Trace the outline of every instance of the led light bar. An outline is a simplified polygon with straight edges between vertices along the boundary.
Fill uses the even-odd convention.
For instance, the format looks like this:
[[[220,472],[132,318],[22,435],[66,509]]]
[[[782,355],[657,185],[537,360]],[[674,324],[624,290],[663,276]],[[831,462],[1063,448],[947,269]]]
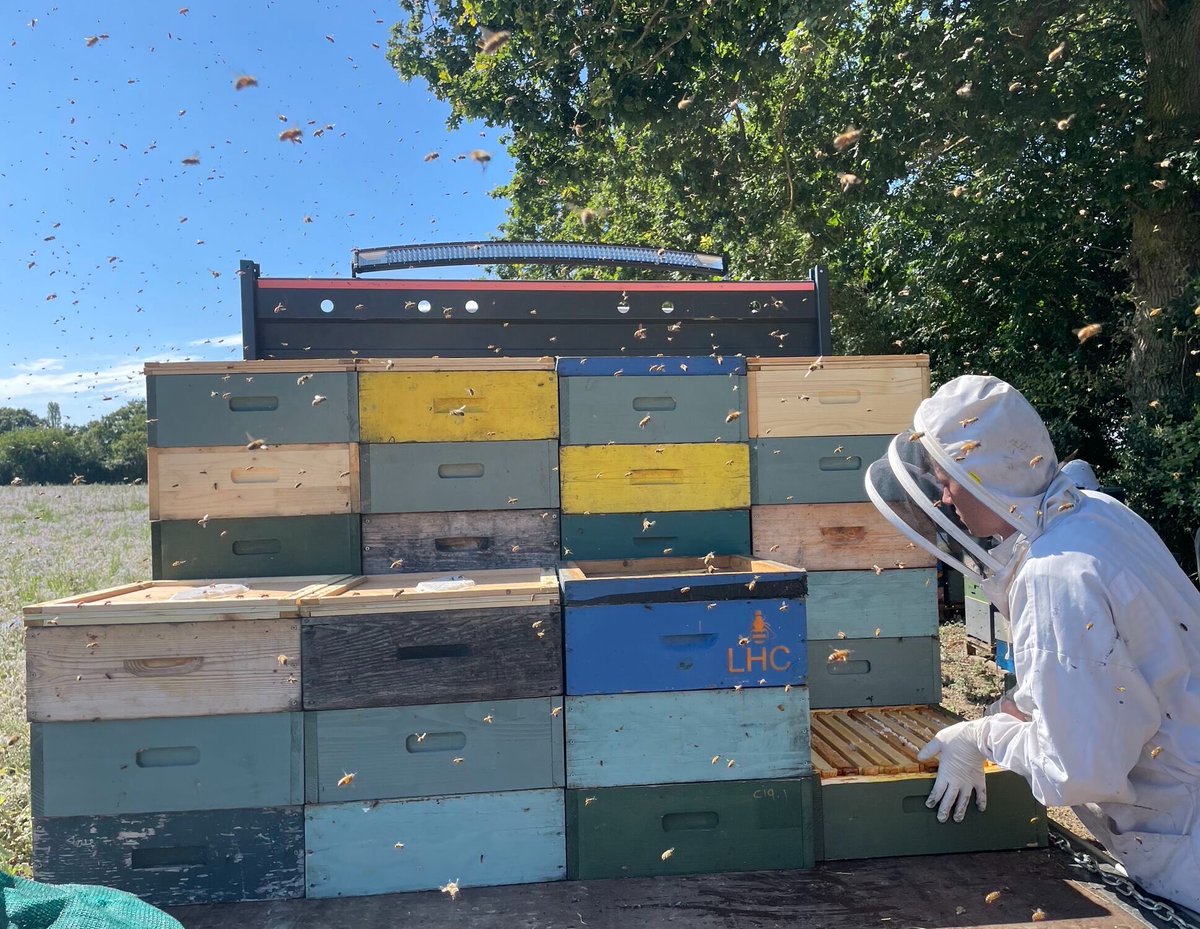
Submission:
[[[724,255],[697,253],[663,248],[587,243],[478,241],[385,247],[353,250],[352,276],[357,277],[358,273],[451,265],[506,264],[563,264],[575,266],[619,266],[653,268],[709,277],[725,275],[726,259]]]

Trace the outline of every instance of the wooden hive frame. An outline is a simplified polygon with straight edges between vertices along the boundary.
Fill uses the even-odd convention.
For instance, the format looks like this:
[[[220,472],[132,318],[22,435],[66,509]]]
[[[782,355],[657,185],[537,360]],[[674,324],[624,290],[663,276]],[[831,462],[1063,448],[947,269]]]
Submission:
[[[893,707],[814,710],[811,715],[812,760],[815,773],[822,779],[930,774],[938,770],[937,760],[922,762],[917,760],[918,752],[939,730],[960,720],[942,706],[905,706]],[[989,772],[1001,770],[990,762],[984,769]]]
[[[416,591],[420,582],[445,579],[446,572],[359,576],[343,579],[327,585],[310,587],[300,599],[301,614],[305,619],[371,613],[395,613],[523,606],[530,605],[557,605],[559,601],[558,580],[554,568],[515,568],[464,572],[476,584],[472,587],[454,591]]]

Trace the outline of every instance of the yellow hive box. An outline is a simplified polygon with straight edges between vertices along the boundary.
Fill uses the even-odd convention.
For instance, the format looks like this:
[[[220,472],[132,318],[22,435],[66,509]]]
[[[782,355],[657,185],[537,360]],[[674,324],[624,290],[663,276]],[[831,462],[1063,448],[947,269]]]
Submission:
[[[535,440],[556,438],[559,434],[557,374],[548,370],[514,371],[365,371],[359,374],[360,440],[364,443]]]
[[[564,513],[630,513],[740,509],[750,505],[749,446],[740,444],[699,444],[564,446],[560,451],[561,505]]]
[[[840,356],[821,358],[756,358],[748,360],[748,410],[750,437],[790,437],[895,434],[910,426],[917,405],[929,395],[929,361],[926,355],[903,356]]]

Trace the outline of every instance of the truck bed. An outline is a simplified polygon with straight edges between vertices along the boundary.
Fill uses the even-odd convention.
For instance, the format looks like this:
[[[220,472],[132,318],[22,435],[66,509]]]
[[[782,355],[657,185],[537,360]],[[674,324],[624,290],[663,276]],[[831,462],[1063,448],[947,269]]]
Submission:
[[[328,900],[299,900],[177,907],[169,911],[189,929],[386,929],[413,925],[422,929],[570,929],[657,929],[669,926],[703,929],[855,929],[866,927],[889,929],[1031,926],[1034,910],[1041,909],[1054,929],[1127,929],[1153,925],[1077,866],[1065,852],[1053,849],[879,859],[824,864],[811,871],[757,872],[687,877],[564,882],[504,887],[465,887],[456,901],[444,893],[428,892]],[[999,898],[989,905],[984,898],[998,890]]]

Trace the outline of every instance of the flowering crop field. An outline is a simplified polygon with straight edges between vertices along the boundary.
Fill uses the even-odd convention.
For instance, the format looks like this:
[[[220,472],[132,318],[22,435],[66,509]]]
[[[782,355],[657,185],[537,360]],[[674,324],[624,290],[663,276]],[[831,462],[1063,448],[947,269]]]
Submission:
[[[31,847],[29,729],[25,716],[25,656],[20,616],[25,605],[151,577],[150,528],[146,486],[0,486],[0,629],[0,866],[24,875],[30,875]]]

